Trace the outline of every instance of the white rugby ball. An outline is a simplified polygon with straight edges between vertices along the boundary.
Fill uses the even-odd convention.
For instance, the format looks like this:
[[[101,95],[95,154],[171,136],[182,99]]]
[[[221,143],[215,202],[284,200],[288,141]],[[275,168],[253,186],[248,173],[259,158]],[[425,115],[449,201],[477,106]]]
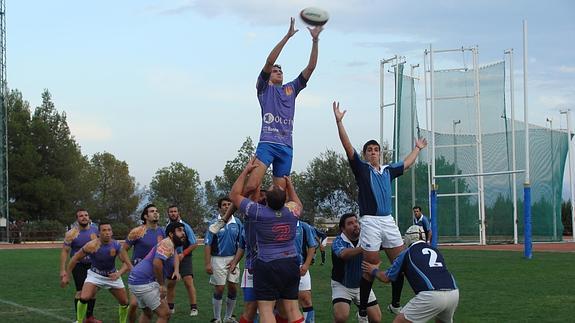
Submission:
[[[321,26],[327,23],[329,16],[328,12],[322,9],[315,7],[309,7],[304,9],[300,12],[300,16],[303,21],[308,24],[314,26]]]

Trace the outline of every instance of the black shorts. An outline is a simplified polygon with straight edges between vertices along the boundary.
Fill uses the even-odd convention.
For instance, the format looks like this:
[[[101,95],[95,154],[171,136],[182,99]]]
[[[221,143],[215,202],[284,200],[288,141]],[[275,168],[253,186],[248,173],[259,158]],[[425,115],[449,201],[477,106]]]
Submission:
[[[179,268],[180,270],[180,274],[182,277],[189,276],[193,276],[192,256],[191,252],[190,254],[186,256],[181,260]]]
[[[291,300],[297,300],[298,296],[300,276],[300,270],[296,257],[279,259],[269,262],[264,262],[258,259],[254,266],[254,291],[256,300],[271,301],[280,299]]]
[[[85,280],[87,276],[87,271],[91,268],[91,264],[89,263],[77,263],[72,272],[72,274],[76,288],[76,291],[81,291]]]

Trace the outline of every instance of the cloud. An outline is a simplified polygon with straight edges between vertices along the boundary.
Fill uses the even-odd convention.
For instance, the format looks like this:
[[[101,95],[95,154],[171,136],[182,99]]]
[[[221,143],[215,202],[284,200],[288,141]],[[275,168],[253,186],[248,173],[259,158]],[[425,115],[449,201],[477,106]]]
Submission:
[[[100,123],[93,118],[87,118],[85,117],[79,120],[70,120],[69,123],[72,135],[80,142],[87,141],[93,141],[102,142],[109,141],[113,138],[113,133],[110,127]]]
[[[575,66],[565,66],[563,65],[558,68],[559,71],[563,73],[575,73]]]

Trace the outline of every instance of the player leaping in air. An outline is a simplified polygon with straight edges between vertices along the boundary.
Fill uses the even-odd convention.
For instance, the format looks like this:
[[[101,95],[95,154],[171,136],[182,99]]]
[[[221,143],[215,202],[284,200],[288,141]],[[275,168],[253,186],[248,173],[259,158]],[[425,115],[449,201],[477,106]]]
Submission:
[[[312,46],[308,64],[302,72],[293,81],[283,84],[283,72],[281,66],[276,61],[287,41],[299,31],[295,27],[295,19],[291,18],[289,29],[287,33],[272,50],[268,56],[264,66],[258,77],[256,85],[258,99],[261,109],[262,122],[260,138],[256,151],[256,158],[255,162],[257,166],[250,175],[243,190],[242,195],[246,197],[252,196],[261,183],[263,177],[268,167],[273,163],[273,183],[285,189],[286,184],[284,176],[290,176],[293,156],[292,141],[292,136],[295,111],[295,100],[300,91],[306,87],[307,83],[317,64],[319,36],[324,27],[317,26],[313,28],[308,27],[312,40]],[[230,216],[236,211],[235,207],[230,207],[222,218],[208,228],[214,234],[224,227]]]

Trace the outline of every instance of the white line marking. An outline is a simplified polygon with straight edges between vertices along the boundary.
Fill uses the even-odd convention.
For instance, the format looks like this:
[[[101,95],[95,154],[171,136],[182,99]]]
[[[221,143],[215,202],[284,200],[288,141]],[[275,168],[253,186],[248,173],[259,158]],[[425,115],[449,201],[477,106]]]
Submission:
[[[30,312],[33,312],[39,314],[66,322],[71,322],[71,319],[67,318],[57,315],[51,313],[40,309],[23,305],[11,301],[0,299],[0,303],[2,303],[26,310]]]

